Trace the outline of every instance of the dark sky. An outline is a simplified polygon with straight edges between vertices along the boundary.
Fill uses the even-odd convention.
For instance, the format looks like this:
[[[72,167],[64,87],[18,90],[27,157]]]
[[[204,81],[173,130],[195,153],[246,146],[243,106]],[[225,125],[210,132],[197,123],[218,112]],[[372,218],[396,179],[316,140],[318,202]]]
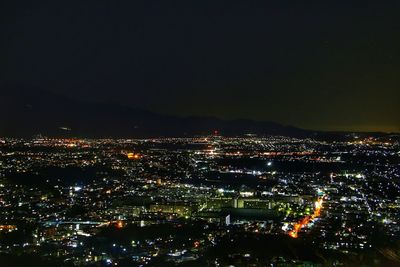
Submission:
[[[312,129],[400,131],[400,1],[283,1],[237,1],[231,0],[215,1],[120,1],[114,0],[42,1],[0,1],[0,24],[0,80],[2,84],[25,83],[86,100],[114,102],[168,114],[189,115],[212,115],[224,118],[248,118],[273,121]]]

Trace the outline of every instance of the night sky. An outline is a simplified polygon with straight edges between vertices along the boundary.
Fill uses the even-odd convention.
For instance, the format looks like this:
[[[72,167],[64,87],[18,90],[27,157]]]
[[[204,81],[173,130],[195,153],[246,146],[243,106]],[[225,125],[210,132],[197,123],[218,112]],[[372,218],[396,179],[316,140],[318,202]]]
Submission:
[[[400,131],[400,1],[232,1],[161,1],[70,1],[2,1],[0,5],[0,85],[27,84],[84,100],[119,103],[162,113],[184,116],[193,115],[211,115],[223,118],[247,118],[273,121],[311,129],[365,131]]]

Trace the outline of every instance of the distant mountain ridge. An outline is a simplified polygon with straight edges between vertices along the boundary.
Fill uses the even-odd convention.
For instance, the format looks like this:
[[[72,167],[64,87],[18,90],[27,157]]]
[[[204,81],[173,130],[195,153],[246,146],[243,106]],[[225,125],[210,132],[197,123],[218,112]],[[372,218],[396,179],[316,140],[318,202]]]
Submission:
[[[29,137],[39,134],[51,137],[61,137],[66,136],[104,138],[132,138],[172,136],[178,137],[211,134],[216,130],[223,135],[231,136],[251,133],[265,135],[311,136],[314,132],[272,122],[241,119],[235,120],[225,120],[212,117],[203,117],[197,116],[183,117],[163,115],[139,109],[113,104],[86,102],[73,99],[47,91],[25,86],[9,86],[0,89],[0,114],[1,119],[0,130],[0,136]]]

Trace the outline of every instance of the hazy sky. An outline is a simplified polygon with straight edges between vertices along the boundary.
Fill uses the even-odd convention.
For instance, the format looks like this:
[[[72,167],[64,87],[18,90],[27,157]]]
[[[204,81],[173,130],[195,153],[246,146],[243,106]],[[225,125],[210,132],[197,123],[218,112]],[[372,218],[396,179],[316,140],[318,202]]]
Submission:
[[[98,1],[3,1],[0,5],[0,68],[0,83],[4,85],[17,83],[30,84],[85,100],[114,102],[168,114],[187,115],[212,115],[225,118],[249,118],[274,121],[312,129],[400,131],[400,1],[200,1]]]

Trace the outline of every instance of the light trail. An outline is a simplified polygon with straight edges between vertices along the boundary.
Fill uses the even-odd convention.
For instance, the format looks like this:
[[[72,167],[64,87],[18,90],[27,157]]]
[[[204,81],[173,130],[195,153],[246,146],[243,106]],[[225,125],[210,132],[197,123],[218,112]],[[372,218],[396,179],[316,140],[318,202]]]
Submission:
[[[307,216],[303,218],[303,219],[295,224],[293,230],[292,230],[287,234],[293,238],[298,238],[298,234],[301,229],[311,221],[320,216],[321,211],[323,203],[323,198],[325,197],[320,197],[315,203],[315,208],[314,212],[311,216]]]

